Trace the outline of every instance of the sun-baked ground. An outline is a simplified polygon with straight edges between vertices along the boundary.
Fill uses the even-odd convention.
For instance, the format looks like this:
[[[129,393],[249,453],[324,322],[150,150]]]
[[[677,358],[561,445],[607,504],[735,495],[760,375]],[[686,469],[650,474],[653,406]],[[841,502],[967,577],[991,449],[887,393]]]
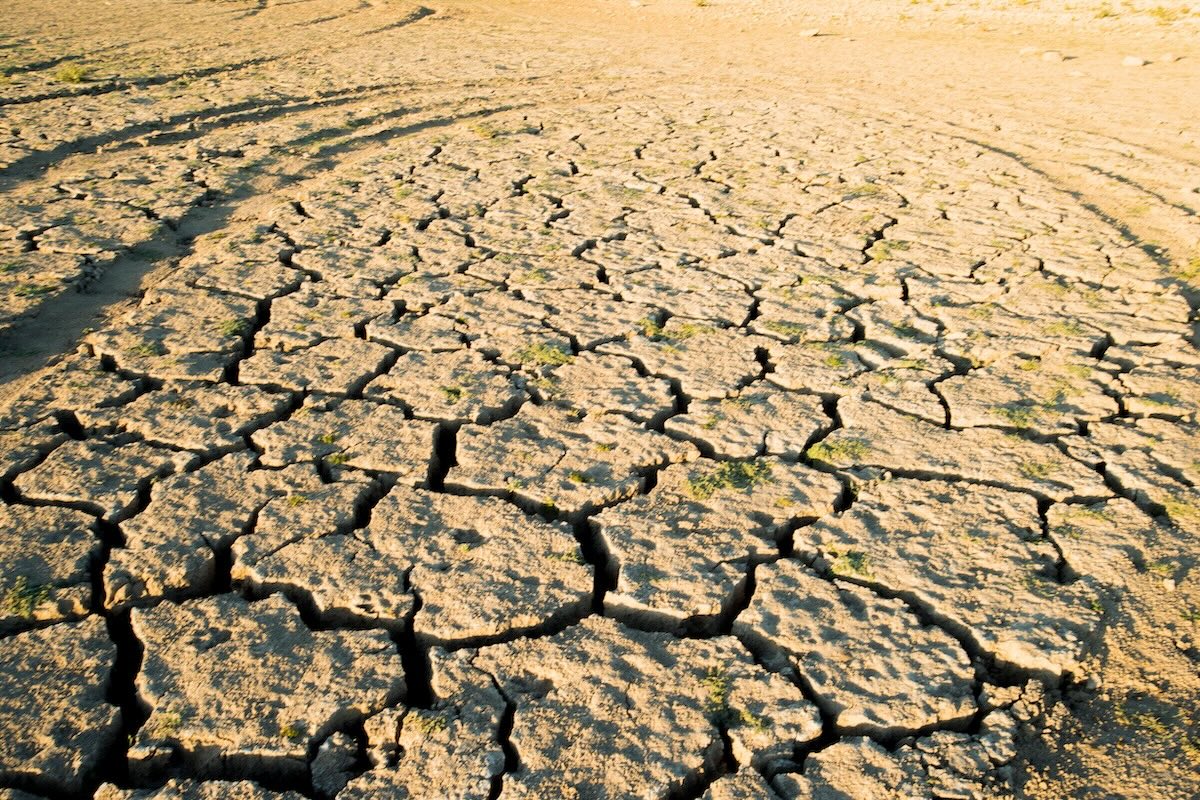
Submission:
[[[1200,792],[1200,598],[1195,573],[1200,545],[1200,222],[1200,8],[1128,3],[794,3],[783,0],[351,1],[34,2],[7,9],[0,25],[0,407],[0,798],[604,798],[1193,798]]]

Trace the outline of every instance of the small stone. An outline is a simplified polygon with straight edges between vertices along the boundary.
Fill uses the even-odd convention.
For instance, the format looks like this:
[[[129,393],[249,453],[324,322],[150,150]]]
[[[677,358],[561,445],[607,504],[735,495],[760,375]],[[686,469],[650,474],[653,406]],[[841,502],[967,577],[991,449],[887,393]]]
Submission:
[[[1130,67],[1139,67],[1147,65],[1149,62],[1141,57],[1133,56],[1126,56],[1122,61],[1123,66]]]
[[[1045,62],[1052,63],[1059,63],[1065,60],[1061,52],[1054,50],[1050,50],[1042,53],[1041,59]]]

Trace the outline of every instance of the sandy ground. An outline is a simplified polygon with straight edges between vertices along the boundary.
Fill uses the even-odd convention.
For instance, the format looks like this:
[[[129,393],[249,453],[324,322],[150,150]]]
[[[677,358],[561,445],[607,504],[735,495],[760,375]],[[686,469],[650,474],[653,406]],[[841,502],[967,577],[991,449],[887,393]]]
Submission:
[[[24,565],[19,531],[68,523],[21,521],[32,507],[78,512],[99,544],[45,560],[37,576],[6,575],[4,728],[21,729],[20,697],[39,683],[26,641],[104,618],[92,659],[115,666],[101,708],[120,708],[120,722],[89,715],[98,739],[0,756],[0,784],[50,798],[162,785],[167,778],[248,778],[270,789],[331,797],[313,758],[348,737],[347,796],[489,796],[684,796],[877,797],[1186,798],[1200,796],[1200,594],[1196,591],[1200,260],[1200,8],[1128,3],[792,3],[779,0],[505,2],[345,0],[46,3],[35,0],[6,9],[0,27],[0,326],[5,546]],[[526,650],[585,629],[617,654],[630,643],[593,616],[682,637],[684,658],[717,658],[696,641],[763,641],[746,621],[771,596],[753,577],[779,559],[902,601],[966,652],[971,714],[853,728],[811,675],[795,681],[822,712],[818,734],[796,735],[785,756],[718,720],[705,757],[668,780],[674,751],[628,756],[649,766],[645,784],[536,777],[545,737],[505,679],[542,660],[592,674],[557,649]],[[337,486],[347,519],[311,522],[330,531],[375,531],[380,509],[408,485],[433,494],[503,496],[498,516],[521,508],[521,519],[565,525],[590,575],[493,626],[435,617],[436,583],[399,589],[394,627],[328,611],[319,597],[339,591],[337,576],[299,576],[303,553],[273,574],[244,546],[268,497],[313,495],[318,489],[262,488],[262,503],[227,534],[196,534],[196,545],[157,530],[191,530],[165,486],[249,453],[245,476],[317,462],[321,487]],[[174,732],[165,696],[209,703],[154,652],[182,599],[259,599],[283,591],[322,635],[378,627],[394,639],[409,689],[361,702],[338,732],[316,717],[276,764],[255,739],[219,734],[220,713]],[[925,520],[952,531],[985,504],[1050,553],[1056,585],[1088,589],[1092,600],[1063,606],[1062,631],[1079,631],[1084,644],[1048,671],[1040,658],[1008,658],[976,617],[894,574],[839,573],[836,547],[858,509],[887,509],[872,487],[926,479],[984,492]],[[775,520],[769,556],[730,555],[750,581],[728,585],[712,613],[687,604],[702,592],[684,577],[658,600],[630,584],[628,528],[669,511],[670,470],[752,456],[803,468],[811,510]],[[807,340],[775,286],[718,267],[771,248],[842,271],[851,300],[807,299],[847,323],[821,344],[850,346],[872,374],[930,361],[916,400],[879,401],[884,385],[814,386],[791,360]],[[380,775],[391,754],[373,737],[397,708],[488,708],[492,681],[502,696],[485,731],[504,765],[471,790]],[[607,408],[658,439],[611,458],[629,475],[572,506],[590,467],[562,474],[555,502],[488,470],[526,445],[542,453],[615,435],[537,416],[568,368],[586,363],[581,399],[562,388],[587,423],[636,383],[639,402]],[[394,312],[437,322],[487,358],[454,367],[509,387],[474,416],[422,410],[411,383],[441,383],[449,362],[413,363],[415,334],[373,328]],[[762,446],[744,453],[683,418],[757,387],[818,398],[805,413],[812,426],[795,447],[773,450],[770,421],[745,422]],[[1061,420],[998,415],[992,397],[1047,388],[1003,369],[1015,358],[1033,357],[1027,326],[1065,323],[1035,357],[1065,374],[1082,410]],[[323,452],[301,413],[338,415],[365,397],[401,414],[370,455]],[[946,779],[958,753],[984,740],[990,711],[1012,719],[1016,757],[980,770],[978,787]],[[1016,476],[999,455],[1013,437],[1068,459],[1089,478],[1048,489],[1035,468]],[[630,306],[625,330],[593,324],[589,300],[555,321],[518,303],[553,305],[557,288],[599,290]],[[755,338],[738,373],[739,340],[723,340],[675,362],[681,319]],[[162,416],[154,398],[173,391],[171,403],[239,421],[229,433]],[[753,512],[693,494],[702,524],[745,529]],[[285,303],[334,283],[339,305],[310,304],[313,316],[352,320],[337,334]],[[409,242],[423,268],[339,267],[376,248],[398,264]],[[484,690],[459,662],[429,656],[438,644],[492,665]],[[826,757],[864,731],[887,748],[882,756]],[[1014,581],[991,585],[983,603],[1037,605]],[[569,363],[524,346],[530,314]],[[426,777],[482,767],[424,751]],[[775,784],[717,792],[722,780],[754,771]],[[661,246],[658,284],[627,267]],[[691,702],[711,705],[715,673],[699,672]],[[529,231],[541,226],[557,246],[530,260]],[[390,424],[355,412],[335,423],[352,432]],[[296,355],[329,344],[333,366],[319,369]],[[38,584],[81,592],[74,605],[38,595]],[[619,356],[638,368],[601,379],[599,365]],[[822,215],[832,191],[849,211],[840,223]],[[682,264],[709,271],[699,287],[671,272]],[[531,270],[525,277],[494,266],[515,252]],[[632,738],[681,734],[642,720]],[[75,702],[48,688],[49,706],[69,715]],[[601,275],[576,281],[563,253]],[[200,552],[208,565],[161,577]],[[345,573],[343,589],[372,585],[370,575]],[[762,649],[749,646],[761,672],[777,672]],[[904,761],[918,739],[934,759]],[[818,500],[818,478],[837,479],[830,497]],[[854,433],[871,452],[835,446]],[[213,345],[202,331],[216,325],[229,341]],[[957,246],[971,269],[949,266]],[[392,565],[422,575],[420,560]]]

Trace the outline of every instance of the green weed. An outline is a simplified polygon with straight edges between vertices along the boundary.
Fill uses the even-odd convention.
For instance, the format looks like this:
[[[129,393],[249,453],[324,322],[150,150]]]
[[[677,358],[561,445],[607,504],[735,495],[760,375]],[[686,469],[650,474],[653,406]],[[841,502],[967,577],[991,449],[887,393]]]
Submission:
[[[705,474],[691,474],[687,482],[689,492],[695,499],[707,499],[718,491],[729,489],[749,491],[758,484],[772,480],[770,464],[756,461],[731,461],[720,463],[715,469]]]
[[[18,576],[13,585],[5,595],[3,603],[3,610],[5,614],[27,618],[32,616],[38,607],[50,600],[50,588],[45,585],[31,585],[25,576]]]

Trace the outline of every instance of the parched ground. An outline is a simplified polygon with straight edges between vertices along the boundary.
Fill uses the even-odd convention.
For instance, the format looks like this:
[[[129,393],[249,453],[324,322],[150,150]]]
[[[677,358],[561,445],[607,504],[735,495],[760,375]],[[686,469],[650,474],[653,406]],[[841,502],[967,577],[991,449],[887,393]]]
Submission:
[[[1192,798],[1200,796],[1200,220],[1200,8],[1129,3],[796,3],[779,0],[501,2],[370,0],[26,0],[3,9],[0,54],[0,799],[734,798]]]

